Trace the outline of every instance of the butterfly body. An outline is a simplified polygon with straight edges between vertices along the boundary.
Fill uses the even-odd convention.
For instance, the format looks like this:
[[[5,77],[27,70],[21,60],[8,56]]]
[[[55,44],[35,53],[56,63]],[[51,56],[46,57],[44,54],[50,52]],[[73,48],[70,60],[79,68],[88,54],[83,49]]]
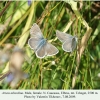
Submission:
[[[36,51],[40,48],[44,46],[46,43],[46,39],[42,38],[41,38],[39,42],[35,51]]]

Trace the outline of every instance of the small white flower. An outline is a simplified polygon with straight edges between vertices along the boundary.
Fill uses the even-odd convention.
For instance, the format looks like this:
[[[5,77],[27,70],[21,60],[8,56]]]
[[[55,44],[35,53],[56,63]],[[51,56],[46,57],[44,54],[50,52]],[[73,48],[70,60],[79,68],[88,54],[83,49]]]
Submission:
[[[99,72],[97,76],[100,77],[100,73]]]
[[[52,65],[55,65],[55,61],[52,61]]]

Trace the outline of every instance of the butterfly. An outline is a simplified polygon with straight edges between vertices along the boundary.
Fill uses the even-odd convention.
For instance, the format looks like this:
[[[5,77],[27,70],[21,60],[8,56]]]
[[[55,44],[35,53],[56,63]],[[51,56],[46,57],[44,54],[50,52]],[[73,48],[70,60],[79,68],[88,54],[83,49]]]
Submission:
[[[35,53],[38,58],[44,58],[46,56],[51,56],[55,55],[59,52],[57,48],[46,40],[43,36],[41,31],[39,27],[36,23],[34,23],[30,30],[31,37],[28,41],[28,43],[31,49],[33,49]]]
[[[75,36],[73,36],[69,34],[64,33],[58,30],[56,30],[56,35],[59,40],[63,43],[62,45],[62,49],[67,52],[73,52],[77,45],[77,37]]]

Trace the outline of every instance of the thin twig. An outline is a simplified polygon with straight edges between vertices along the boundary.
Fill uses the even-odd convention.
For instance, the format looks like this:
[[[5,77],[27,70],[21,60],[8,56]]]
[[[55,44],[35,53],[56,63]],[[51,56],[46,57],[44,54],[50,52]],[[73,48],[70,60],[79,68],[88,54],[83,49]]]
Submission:
[[[11,3],[13,1],[9,1],[2,11],[0,12],[0,16],[2,16],[8,7]]]

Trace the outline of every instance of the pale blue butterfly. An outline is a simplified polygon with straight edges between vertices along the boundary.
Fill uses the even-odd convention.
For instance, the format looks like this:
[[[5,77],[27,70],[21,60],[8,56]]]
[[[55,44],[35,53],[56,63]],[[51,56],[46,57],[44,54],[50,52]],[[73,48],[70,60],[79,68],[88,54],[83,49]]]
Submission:
[[[46,56],[50,56],[55,55],[59,52],[57,48],[53,45],[51,44],[45,39],[44,38],[41,31],[39,27],[36,23],[34,23],[30,30],[31,37],[28,41],[28,43],[31,49],[33,49],[35,53],[38,58],[44,58]]]
[[[69,34],[64,33],[58,30],[56,30],[56,35],[59,40],[63,43],[62,45],[62,49],[67,52],[71,52],[76,48],[77,44],[77,37],[75,36],[73,36]]]

